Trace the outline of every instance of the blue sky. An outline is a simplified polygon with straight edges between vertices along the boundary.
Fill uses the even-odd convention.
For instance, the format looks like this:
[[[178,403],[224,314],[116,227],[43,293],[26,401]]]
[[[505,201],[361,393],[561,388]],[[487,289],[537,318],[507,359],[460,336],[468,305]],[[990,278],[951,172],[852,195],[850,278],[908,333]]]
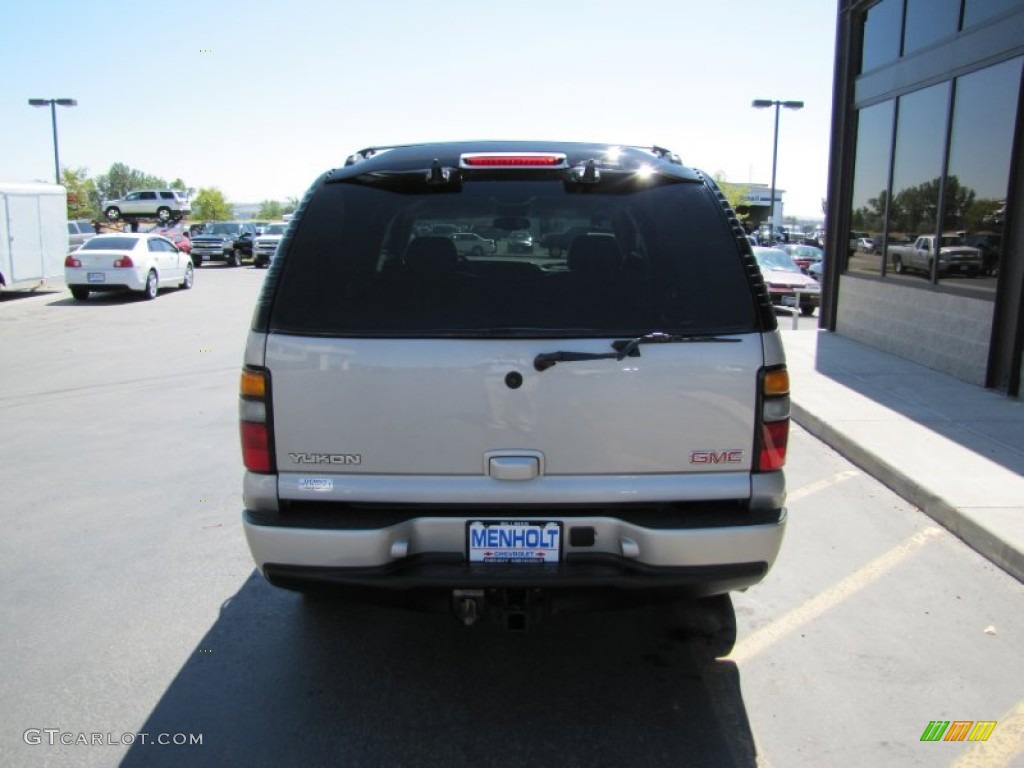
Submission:
[[[827,0],[704,0],[558,1],[376,0],[295,0],[285,3],[180,0],[159,4],[40,0],[7,3],[0,31],[3,118],[0,122],[0,181],[52,180],[53,156],[50,110],[28,106],[28,98],[76,98],[78,107],[57,109],[61,164],[99,175],[115,162],[196,187],[218,187],[233,203],[300,197],[319,173],[341,163],[353,150],[378,144],[471,138],[562,139],[667,146],[687,163],[737,182],[770,182],[774,111],[752,109],[753,98],[804,100],[804,110],[781,112],[777,187],[786,190],[785,214],[818,217],[826,191],[836,4]]]

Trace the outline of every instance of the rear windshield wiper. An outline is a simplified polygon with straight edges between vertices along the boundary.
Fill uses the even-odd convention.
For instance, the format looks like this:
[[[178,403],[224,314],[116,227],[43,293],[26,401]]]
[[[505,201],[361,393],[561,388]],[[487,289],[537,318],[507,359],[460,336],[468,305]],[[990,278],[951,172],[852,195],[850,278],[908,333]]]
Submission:
[[[672,334],[661,332],[652,332],[634,338],[615,340],[611,345],[615,351],[606,353],[594,353],[559,351],[538,354],[534,360],[534,366],[537,371],[544,371],[560,362],[586,361],[604,359],[613,359],[620,361],[628,357],[640,357],[640,345],[650,343],[724,343],[737,342],[741,339],[713,336]]]

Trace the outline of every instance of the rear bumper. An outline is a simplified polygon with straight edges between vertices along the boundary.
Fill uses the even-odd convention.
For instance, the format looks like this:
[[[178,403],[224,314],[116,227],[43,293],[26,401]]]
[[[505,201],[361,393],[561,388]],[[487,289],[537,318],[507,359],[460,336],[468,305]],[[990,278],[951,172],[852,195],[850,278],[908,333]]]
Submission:
[[[505,565],[469,563],[465,555],[467,522],[482,516],[435,516],[414,517],[373,528],[339,525],[314,527],[305,522],[283,521],[283,517],[245,511],[244,528],[255,561],[269,582],[292,589],[307,585],[383,590],[516,588],[554,590],[669,591],[697,596],[712,595],[748,587],[761,581],[773,564],[781,545],[786,521],[785,509],[734,516],[720,526],[709,525],[705,516],[691,527],[650,526],[617,517],[577,515],[562,517],[548,508],[543,515],[524,515],[522,509],[498,514],[497,519],[558,520],[563,526],[562,561],[556,564]],[[579,545],[572,544],[574,529],[592,529]]]
[[[143,291],[146,285],[146,273],[139,274],[135,268],[113,269],[89,268],[85,267],[79,268],[66,267],[65,272],[65,284],[69,287],[79,287],[98,292],[127,289],[135,291]],[[88,277],[90,272],[103,275],[103,282],[91,282]]]
[[[808,292],[799,292],[799,299],[797,291],[776,289],[770,289],[769,293],[772,303],[777,306],[792,307],[801,306],[819,306],[820,302],[820,291]]]
[[[372,568],[338,568],[299,566],[267,563],[262,571],[269,582],[280,587],[301,589],[318,586],[327,589],[392,593],[418,590],[515,589],[578,592],[610,590],[621,593],[668,593],[674,596],[704,597],[745,588],[762,580],[770,567],[767,563],[739,563],[715,566],[656,567],[633,562],[611,555],[570,555],[560,565],[497,566],[465,563],[460,554],[415,556],[394,564]]]

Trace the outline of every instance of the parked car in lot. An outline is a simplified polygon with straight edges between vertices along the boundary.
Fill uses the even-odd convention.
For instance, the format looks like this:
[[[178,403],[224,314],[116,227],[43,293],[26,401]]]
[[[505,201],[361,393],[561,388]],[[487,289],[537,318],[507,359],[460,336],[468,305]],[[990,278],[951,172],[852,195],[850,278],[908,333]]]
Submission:
[[[69,252],[74,250],[93,237],[96,233],[95,227],[91,221],[85,220],[70,220],[67,222]]]
[[[776,247],[790,254],[797,265],[803,272],[807,273],[808,269],[812,264],[820,262],[825,257],[823,252],[819,247],[803,244],[783,244]]]
[[[851,233],[850,245],[849,246],[851,251],[870,254],[876,253],[876,244],[874,239],[866,235],[857,235],[857,233]]]
[[[279,243],[287,230],[288,222],[282,223],[268,223],[261,234],[256,237],[253,248],[253,263],[255,267],[268,267]]]
[[[515,231],[508,235],[507,248],[508,253],[515,253],[528,254],[533,252],[533,238],[530,232],[526,231]]]
[[[94,236],[65,259],[65,281],[75,299],[86,300],[91,292],[104,292],[126,290],[141,292],[146,299],[155,299],[159,289],[172,286],[188,289],[193,286],[194,268],[188,254],[174,246],[171,241],[159,234],[147,233],[141,234],[112,233]]]
[[[496,244],[494,240],[482,237],[481,235],[471,232],[456,232],[449,235],[456,247],[456,252],[461,256],[470,255],[477,256],[496,253]]]
[[[820,303],[820,283],[803,273],[789,254],[777,247],[758,247],[752,248],[773,304],[779,306],[797,309],[805,316],[811,316]]]
[[[555,258],[563,257],[576,237],[590,233],[607,232],[607,230],[589,226],[577,226],[561,232],[550,232],[542,236],[540,240],[540,247],[546,249],[550,257]]]
[[[894,272],[903,273],[911,270],[920,272],[926,275],[930,274],[937,255],[938,264],[937,269],[939,275],[947,275],[952,273],[965,274],[973,277],[981,274],[984,268],[982,253],[979,248],[966,245],[962,236],[958,234],[943,234],[938,240],[932,235],[918,236],[913,243],[897,244],[889,243],[886,251]]]
[[[172,229],[160,229],[157,233],[167,238],[178,248],[186,253],[191,253],[191,240],[188,234],[188,230]]]
[[[761,581],[777,556],[785,524],[785,460],[790,410],[788,375],[775,313],[734,214],[711,176],[684,166],[666,149],[557,142],[470,142],[397,147],[357,154],[307,192],[300,221],[278,248],[247,338],[239,405],[245,531],[257,568],[272,584],[301,591],[338,590],[388,602],[441,606],[469,626],[490,611],[509,628],[523,629],[560,602],[626,606],[661,600],[728,613],[728,592]],[[454,238],[436,234],[442,223],[535,232],[580,228],[563,258],[535,260],[510,254],[459,256]],[[715,633],[716,649],[732,645],[735,618]]]
[[[152,190],[134,190],[129,192],[121,199],[105,200],[100,204],[107,220],[116,221],[123,218],[149,218],[164,222],[180,219],[191,214],[191,205],[186,194],[177,190],[170,189]]]
[[[243,258],[252,256],[256,227],[252,222],[236,221],[220,221],[206,224],[201,234],[193,235],[191,254],[196,267],[207,261],[226,261],[229,266],[237,267],[241,265]]]

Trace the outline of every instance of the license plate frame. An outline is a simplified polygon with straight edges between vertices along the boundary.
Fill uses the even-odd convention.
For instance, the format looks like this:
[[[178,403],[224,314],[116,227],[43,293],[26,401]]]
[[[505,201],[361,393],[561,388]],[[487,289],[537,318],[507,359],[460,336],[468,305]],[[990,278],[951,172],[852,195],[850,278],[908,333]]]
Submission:
[[[466,522],[466,555],[468,562],[475,564],[528,565],[558,564],[562,558],[563,527],[561,522],[546,520],[487,520],[475,519]]]
[[[105,273],[99,272],[87,272],[87,282],[92,284],[99,283],[105,283]]]

